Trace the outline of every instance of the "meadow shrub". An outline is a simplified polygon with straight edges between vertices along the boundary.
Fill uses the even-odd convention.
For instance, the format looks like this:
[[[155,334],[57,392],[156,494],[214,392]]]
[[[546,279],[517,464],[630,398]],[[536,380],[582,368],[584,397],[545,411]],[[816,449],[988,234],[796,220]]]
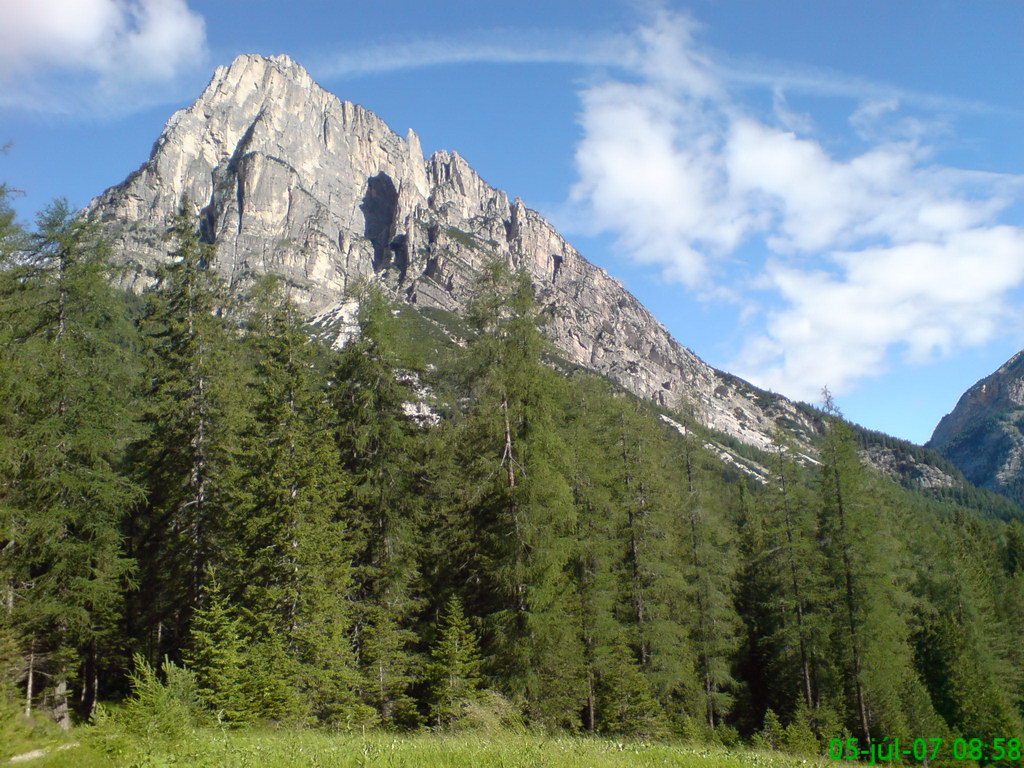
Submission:
[[[507,698],[494,690],[485,690],[463,704],[463,716],[451,724],[453,728],[478,730],[490,733],[525,733],[527,729],[521,710]]]
[[[165,659],[159,672],[137,653],[134,658],[135,671],[131,675],[132,696],[118,710],[111,710],[99,706],[94,720],[95,725],[90,734],[90,741],[110,756],[121,757],[132,753],[138,748],[176,744],[191,736],[195,730],[209,722],[209,717],[200,704],[196,680],[192,672]]]

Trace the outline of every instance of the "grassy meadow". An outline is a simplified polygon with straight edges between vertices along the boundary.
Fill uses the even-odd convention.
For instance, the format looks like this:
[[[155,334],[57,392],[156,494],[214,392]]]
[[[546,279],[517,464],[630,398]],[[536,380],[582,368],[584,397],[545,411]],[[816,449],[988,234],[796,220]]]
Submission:
[[[85,727],[76,733],[77,746],[56,750],[51,742],[47,755],[15,763],[37,767],[86,768],[185,766],[199,768],[360,768],[367,766],[386,768],[665,768],[737,768],[746,767],[779,768],[825,766],[826,762],[767,751],[674,743],[654,743],[587,737],[547,737],[530,734],[423,733],[403,735],[385,733],[359,734],[333,734],[312,731],[211,729],[199,731],[175,743],[118,744]]]

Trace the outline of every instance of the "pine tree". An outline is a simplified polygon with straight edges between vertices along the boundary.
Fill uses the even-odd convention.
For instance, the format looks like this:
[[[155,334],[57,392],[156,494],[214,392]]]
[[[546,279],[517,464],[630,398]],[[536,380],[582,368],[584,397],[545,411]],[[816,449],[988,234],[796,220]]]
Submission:
[[[234,545],[231,557],[233,588],[249,619],[247,637],[274,661],[273,671],[263,675],[266,701],[275,701],[274,719],[288,719],[297,705],[289,689],[306,703],[309,714],[318,720],[334,721],[348,716],[344,709],[353,700],[353,661],[347,633],[350,627],[351,559],[342,496],[347,488],[331,430],[324,383],[315,369],[319,354],[295,307],[274,278],[258,282],[253,296],[248,339],[255,360],[248,395],[250,418],[241,436],[228,496],[231,513],[230,533]],[[276,638],[274,643],[261,642],[266,637]]]
[[[614,401],[605,382],[591,377],[572,381],[575,397],[570,399],[568,443],[571,448],[571,463],[568,473],[576,515],[575,545],[572,560],[572,576],[577,596],[586,692],[582,724],[587,731],[594,732],[604,727],[598,694],[614,648],[621,643],[622,628],[616,610],[621,601],[621,563],[622,549],[618,534],[619,516],[612,501],[612,493],[620,464],[610,455],[615,442],[616,426],[612,408]]]
[[[672,449],[661,426],[632,398],[618,398],[611,414],[614,424],[611,461],[616,470],[612,484],[612,503],[618,515],[616,536],[620,554],[618,564],[620,579],[625,588],[619,609],[638,665],[666,710],[682,711],[698,695],[697,660],[690,632],[692,604],[697,595],[691,577],[681,565],[692,556],[692,540],[679,520],[680,496],[670,479],[676,471],[670,459]]]
[[[688,548],[685,571],[691,586],[694,615],[691,636],[696,655],[696,666],[701,682],[701,714],[710,729],[716,728],[731,709],[733,701],[732,689],[736,684],[731,672],[731,661],[739,643],[739,618],[735,613],[734,598],[736,587],[734,559],[721,553],[731,552],[733,544],[730,529],[725,518],[722,493],[716,493],[705,465],[709,458],[699,442],[699,426],[691,411],[682,415],[685,429],[680,471],[684,484],[681,500],[681,510],[685,523]]]
[[[187,636],[192,611],[199,606],[206,571],[224,560],[225,535],[220,525],[231,517],[224,512],[224,491],[228,483],[240,428],[237,395],[242,390],[237,359],[230,351],[238,348],[237,337],[224,318],[226,299],[223,285],[213,268],[213,246],[203,242],[186,200],[169,233],[172,244],[170,260],[157,269],[157,282],[147,293],[143,328],[148,359],[146,405],[143,420],[150,433],[132,449],[132,461],[148,492],[147,502],[131,522],[132,547],[143,566],[131,618],[134,632],[148,649],[151,661],[181,646]]]
[[[424,670],[424,676],[429,692],[429,711],[431,721],[438,726],[449,726],[454,724],[462,717],[464,706],[478,696],[481,683],[481,663],[476,636],[465,616],[461,601],[453,595],[446,604],[438,626],[438,637]]]
[[[794,456],[795,450],[777,433],[773,449],[772,476],[765,491],[751,507],[742,525],[745,552],[743,614],[749,629],[746,654],[756,654],[745,671],[751,688],[756,688],[757,707],[768,707],[789,717],[801,706],[813,714],[821,704],[821,679],[830,677],[826,667],[829,649],[827,612],[822,604],[826,565],[819,546],[815,499]]]
[[[311,716],[320,724],[346,728],[371,724],[377,719],[377,712],[365,702],[363,692],[365,681],[360,672],[352,635],[354,620],[352,567],[349,559],[350,545],[344,520],[335,519],[323,524],[308,521],[300,533],[300,567],[304,573],[295,629],[289,636],[297,663],[298,690]]]
[[[124,554],[119,527],[124,516],[139,498],[139,490],[119,472],[119,462],[135,427],[133,393],[135,373],[129,355],[132,334],[123,304],[110,284],[107,252],[91,221],[73,217],[65,202],[58,202],[39,216],[38,231],[24,249],[4,263],[0,309],[6,331],[4,356],[10,364],[0,393],[5,397],[1,457],[8,471],[0,493],[8,537],[2,569],[7,575],[6,607],[27,641],[27,711],[39,692],[41,672],[51,681],[50,695],[56,719],[66,728],[70,722],[70,687],[77,675],[82,714],[92,714],[102,671],[110,664],[124,584],[133,564]]]
[[[987,536],[965,521],[956,521],[931,537],[929,550],[938,562],[919,578],[927,587],[921,601],[931,609],[924,612],[919,633],[919,648],[924,676],[937,709],[953,732],[990,741],[999,733],[1019,733],[1024,729],[1016,700],[1021,672],[1014,663],[1014,637],[1010,626],[1019,623],[1017,614],[1009,616],[1009,626],[1000,614],[999,605],[1002,589],[989,554]]]
[[[246,724],[254,719],[247,668],[249,663],[243,641],[240,622],[211,571],[203,586],[204,597],[201,608],[196,611],[192,624],[189,643],[185,655],[186,664],[196,677],[198,693],[203,705],[217,714],[218,719],[233,725]]]
[[[913,598],[907,586],[909,575],[907,554],[894,532],[896,509],[889,492],[866,473],[859,460],[850,428],[841,420],[826,390],[827,429],[821,455],[821,525],[826,555],[834,567],[828,602],[833,607],[830,622],[834,636],[836,665],[840,672],[836,693],[846,702],[849,726],[866,742],[874,738],[909,738],[922,731],[939,732],[941,723],[932,706],[920,674],[914,666],[910,621]]]
[[[824,568],[816,542],[817,529],[813,515],[813,498],[799,485],[797,464],[792,457],[792,449],[776,438],[776,474],[768,496],[771,516],[771,545],[779,547],[777,555],[763,565],[767,570],[784,574],[778,585],[778,609],[782,617],[778,637],[784,653],[790,656],[799,673],[799,697],[806,709],[813,709],[817,703],[817,672],[824,654],[826,639],[819,612],[820,584]]]
[[[1005,573],[1002,600],[997,601],[997,609],[1006,628],[1009,641],[1009,659],[1013,669],[1014,695],[1018,710],[1024,714],[1024,623],[1015,619],[1024,614],[1024,524],[1017,520],[1007,525],[1004,563]]]
[[[575,513],[565,465],[568,452],[559,435],[555,394],[560,390],[560,378],[541,363],[542,342],[531,287],[525,274],[512,274],[503,262],[494,261],[484,270],[468,315],[477,334],[469,348],[468,385],[476,400],[454,440],[464,479],[459,501],[469,538],[470,552],[458,553],[460,578],[472,586],[471,606],[484,620],[489,674],[500,680],[515,700],[525,704],[534,720],[551,724],[572,722],[586,695],[580,684],[581,649],[576,601],[569,578],[575,528]]]
[[[602,664],[603,672],[598,690],[598,708],[600,712],[600,731],[607,733],[635,735],[648,737],[663,735],[667,732],[667,725],[662,714],[662,707],[653,694],[648,678],[640,670],[635,660],[634,653],[623,644],[612,645]]]
[[[339,354],[331,374],[330,388],[340,465],[351,480],[345,499],[352,524],[355,601],[354,627],[359,664],[363,672],[365,695],[385,724],[411,724],[417,717],[408,689],[416,678],[415,637],[411,627],[420,605],[417,537],[419,532],[418,479],[420,475],[417,429],[405,413],[404,405],[415,399],[409,387],[400,380],[400,362],[396,349],[396,329],[389,303],[376,285],[366,285],[357,291],[359,302],[359,334]]]
[[[6,185],[0,184],[0,405],[0,523],[0,634],[2,677],[0,695],[13,699],[21,665],[21,644],[14,614],[17,581],[16,576],[21,567],[17,564],[14,522],[19,513],[12,504],[13,480],[17,473],[17,409],[12,407],[22,396],[23,377],[19,376],[19,345],[14,343],[25,317],[17,302],[12,305],[10,298],[21,286],[12,256],[26,246],[26,234],[18,223],[14,211],[9,202],[10,192]]]

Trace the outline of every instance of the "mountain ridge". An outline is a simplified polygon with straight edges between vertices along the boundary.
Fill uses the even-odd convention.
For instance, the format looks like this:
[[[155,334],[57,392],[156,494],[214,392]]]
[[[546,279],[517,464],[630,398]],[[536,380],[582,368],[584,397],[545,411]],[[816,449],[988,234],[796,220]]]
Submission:
[[[126,267],[123,286],[139,292],[153,281],[156,265],[167,258],[164,236],[183,199],[189,199],[205,238],[217,246],[219,268],[237,292],[261,272],[280,275],[319,330],[350,325],[353,307],[345,292],[355,280],[378,279],[395,298],[416,308],[464,312],[481,266],[494,256],[528,272],[547,320],[545,331],[566,361],[603,375],[636,395],[668,408],[692,407],[709,428],[759,450],[771,449],[777,429],[787,434],[812,456],[820,423],[806,407],[708,365],[680,342],[611,274],[586,260],[542,215],[487,183],[458,152],[442,150],[425,159],[418,136],[410,129],[403,139],[374,113],[326,91],[291,57],[246,54],[217,69],[201,95],[189,106],[172,113],[146,161],[121,183],[106,190],[89,204],[113,242],[115,255]],[[929,476],[929,484],[952,486],[959,482],[944,472],[921,472],[923,464],[889,456],[884,450],[864,454],[877,469],[896,478]]]
[[[1021,428],[1024,423],[1024,350],[1015,354],[995,371],[981,379],[964,392],[951,412],[941,419],[926,446],[937,451],[960,469],[968,480],[979,487],[1004,494],[1019,503],[1024,502],[1022,478],[1024,474],[1024,433]]]
[[[672,407],[689,396],[711,427],[761,449],[771,445],[771,434],[780,418],[802,432],[814,428],[792,402],[710,367],[681,343],[614,277],[586,260],[543,216],[484,181],[457,152],[439,151],[427,159],[413,130],[402,138],[373,113],[327,92],[291,57],[247,54],[218,69],[197,101],[171,116],[147,160],[136,172],[89,203],[115,242],[115,253],[130,266],[124,284],[139,291],[152,281],[154,266],[165,257],[161,237],[184,196],[193,201],[206,239],[217,243],[219,267],[232,285],[240,285],[261,272],[275,272],[286,280],[310,316],[336,311],[350,282],[375,276],[405,302],[457,312],[464,308],[480,264],[494,256],[503,257],[529,273],[540,303],[549,316],[546,332],[566,359],[608,377],[638,395]]]

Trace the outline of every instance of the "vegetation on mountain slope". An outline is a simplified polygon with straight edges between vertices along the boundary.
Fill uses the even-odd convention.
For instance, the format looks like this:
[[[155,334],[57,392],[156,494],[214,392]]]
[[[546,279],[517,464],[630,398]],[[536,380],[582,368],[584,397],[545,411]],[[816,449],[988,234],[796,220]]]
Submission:
[[[103,248],[89,224],[57,206],[29,237],[0,215],[0,585],[0,699],[12,724],[42,713],[62,723],[100,721],[91,749],[110,755],[183,727],[182,744],[206,724],[341,729],[509,729],[734,744],[742,737],[820,756],[832,739],[1020,738],[1023,701],[1024,528],[897,485],[860,463],[854,433],[827,402],[818,464],[803,462],[783,440],[759,461],[771,471],[765,486],[719,460],[685,402],[671,416],[684,430],[665,424],[651,407],[589,373],[559,374],[549,364],[529,281],[495,261],[480,275],[465,323],[465,348],[439,340],[429,365],[408,341],[410,321],[371,286],[362,287],[358,336],[339,351],[313,339],[282,285],[267,279],[245,297],[229,296],[192,221],[179,217],[168,246],[174,256],[137,311],[111,284]],[[195,755],[225,749],[249,755],[263,736],[199,731]],[[430,385],[440,423],[411,417],[417,381]],[[540,750],[525,736],[461,744],[457,749]],[[640,753],[687,765],[686,755],[637,746]],[[603,754],[612,742],[571,742]],[[403,737],[394,744],[437,749]],[[97,702],[122,702],[97,715]],[[270,754],[287,749],[270,736]]]

